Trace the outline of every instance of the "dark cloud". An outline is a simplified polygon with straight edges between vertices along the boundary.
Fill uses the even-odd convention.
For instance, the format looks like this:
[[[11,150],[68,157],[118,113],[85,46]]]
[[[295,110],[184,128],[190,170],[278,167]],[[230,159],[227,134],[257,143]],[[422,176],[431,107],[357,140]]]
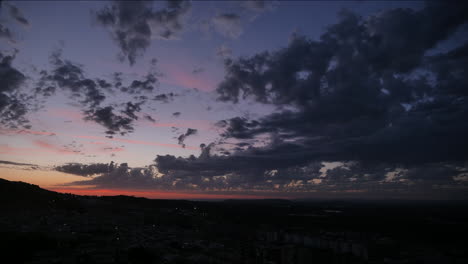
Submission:
[[[421,181],[426,183],[435,184],[433,183],[445,184],[453,182],[455,177],[465,171],[466,173],[466,169],[462,170],[453,166],[450,164],[429,164],[423,167],[414,167],[407,170],[400,178],[406,179],[410,181],[416,182]]]
[[[149,121],[155,123],[156,121],[152,116],[148,115],[144,115],[144,118]]]
[[[29,26],[29,24],[28,20],[24,17],[19,9],[15,6],[9,3],[6,3],[10,16],[17,22],[25,26]],[[14,37],[14,33],[7,26],[0,24],[0,39],[4,38],[5,39],[12,43],[16,43],[16,41]],[[0,11],[2,9],[0,4]]]
[[[468,43],[465,44],[449,52],[432,56],[427,58],[426,62],[431,70],[436,74],[435,76],[440,88],[446,93],[455,96],[459,95],[468,96],[468,91],[466,88],[468,84],[468,77],[467,79],[468,69],[462,65],[467,65],[468,61]]]
[[[113,86],[113,85],[105,80],[101,79],[97,79],[97,83],[101,88],[111,90],[111,89]]]
[[[115,134],[119,134],[124,135],[130,133],[134,131],[133,122],[137,118],[134,112],[139,109],[134,106],[132,103],[129,108],[128,104],[124,113],[125,115],[119,115],[115,113],[113,106],[107,106],[102,108],[98,107],[85,111],[85,120],[93,121],[103,126],[107,129],[106,134],[110,137]],[[127,111],[129,113],[125,113]]]
[[[306,165],[308,162],[308,157],[302,157],[302,153],[296,151],[301,150],[300,146],[294,144],[270,145],[264,148],[250,148],[244,151],[236,152],[229,156],[222,156],[211,153],[216,152],[215,145],[211,144],[202,148],[202,152],[198,158],[193,157],[187,158],[176,157],[171,155],[161,156],[157,155],[156,162],[158,168],[161,172],[176,171],[183,171],[197,173],[207,176],[212,175],[222,175],[237,172],[241,174],[248,174],[250,178],[254,172],[262,174],[265,170],[286,168],[291,167],[297,164]]]
[[[424,9],[417,11],[406,9],[389,10],[365,19],[348,12],[342,12],[340,22],[329,27],[318,41],[298,36],[286,47],[277,51],[261,53],[253,56],[226,60],[226,77],[217,90],[221,101],[237,102],[245,99],[276,106],[276,112],[254,120],[238,117],[218,122],[217,126],[224,129],[223,139],[215,144],[201,146],[202,152],[199,157],[156,156],[155,166],[173,188],[189,188],[194,185],[204,189],[236,190],[240,189],[352,191],[365,192],[407,192],[415,190],[421,193],[447,185],[456,188],[465,186],[453,179],[465,172],[456,165],[468,159],[468,123],[468,106],[466,89],[466,44],[447,52],[429,56],[429,51],[468,21],[466,4],[429,2]],[[339,161],[340,166],[322,172],[326,162]],[[237,140],[233,147],[228,146],[226,139]]]
[[[53,86],[59,87],[70,92],[70,96],[75,99],[79,99],[81,104],[93,108],[99,106],[106,98],[102,87],[109,88],[106,82],[102,80],[94,80],[86,77],[83,66],[61,58],[61,50],[54,52],[51,56],[51,62],[54,68],[50,74],[45,71],[41,71],[41,78],[38,83],[36,90],[37,93],[44,95],[51,95],[55,90]]]
[[[94,176],[94,175],[107,173],[113,171],[115,166],[114,162],[112,162],[108,164],[104,163],[87,164],[75,163],[70,163],[58,166],[57,165],[54,169],[61,172],[77,175],[87,177]]]
[[[137,118],[139,117],[135,114],[141,111],[141,105],[144,103],[136,103],[128,102],[125,104],[125,108],[122,112],[122,113],[135,120],[139,119]]]
[[[9,7],[9,12],[10,16],[11,16],[19,23],[25,26],[29,26],[29,22],[23,15],[19,9],[15,6],[9,3],[7,3],[8,9]]]
[[[8,161],[0,160],[0,164],[12,165],[21,166],[32,166],[36,167],[38,166],[34,164],[24,163],[20,163]]]
[[[189,12],[191,6],[188,1],[167,1],[166,6],[158,10],[154,10],[154,1],[114,1],[112,4],[96,12],[95,17],[99,24],[108,28],[114,40],[120,48],[122,60],[127,59],[132,66],[136,61],[137,57],[141,56],[150,44],[152,37],[158,37],[164,39],[171,39],[184,28],[182,17]]]
[[[175,117],[179,117],[181,114],[181,112],[174,112],[172,115]]]
[[[150,66],[146,75],[141,79],[135,79],[131,81],[129,85],[124,85],[124,79],[121,72],[117,72],[113,74],[113,81],[112,85],[121,91],[130,95],[134,95],[134,99],[139,99],[145,101],[149,98],[145,95],[140,94],[145,93],[149,96],[150,92],[151,94],[159,84],[159,77],[163,75],[155,67],[157,60],[153,58],[150,62]],[[175,96],[172,92],[168,96],[168,100]],[[156,95],[155,99],[158,97]]]
[[[5,26],[0,24],[0,39],[3,38],[9,41],[14,43],[15,42],[13,36],[13,35],[9,28],[5,27]]]
[[[210,153],[214,144],[207,145],[203,144],[201,146],[202,151],[199,157],[177,158],[171,155],[157,156],[155,160],[156,164],[143,168],[130,168],[125,162],[119,166],[116,164],[113,170],[101,174],[88,181],[82,181],[71,183],[71,185],[95,185],[102,188],[134,188],[173,189],[222,190],[233,190],[240,189],[247,190],[272,188],[274,184],[283,183],[281,184],[289,183],[292,174],[285,171],[280,173],[264,173],[265,169],[274,167],[272,163],[268,158],[254,160],[260,164],[255,173],[248,167],[252,162],[249,156],[240,156],[233,159],[226,157],[214,155]],[[296,168],[296,172],[302,171],[304,175],[313,172],[316,177],[321,166],[320,164],[309,165],[307,169]],[[81,171],[84,165],[75,166],[73,171],[78,171],[78,175],[90,175],[91,173]],[[284,180],[283,177],[290,177]],[[288,171],[292,172],[293,168]]]
[[[172,181],[168,180],[167,177],[163,177],[157,178],[154,170],[154,166],[150,166],[145,168],[130,168],[127,163],[116,164],[112,163],[109,164],[96,164],[100,168],[96,169],[88,169],[88,165],[76,164],[72,171],[80,173],[76,175],[89,176],[93,175],[97,170],[99,175],[89,180],[81,181],[70,183],[70,185],[94,185],[105,188],[134,188],[136,189],[141,188],[145,189],[150,188],[162,188],[171,189]]]
[[[454,184],[461,173],[466,173],[466,169],[461,169],[445,164],[430,164],[427,170],[416,168],[400,168],[390,164],[375,164],[354,162],[342,163],[336,167],[325,170],[325,165],[321,163],[308,163],[301,166],[278,167],[267,159],[256,159],[252,161],[248,155],[231,158],[210,154],[213,145],[201,144],[202,152],[199,157],[178,158],[171,155],[157,156],[155,160],[156,164],[141,168],[131,168],[125,163],[119,164],[99,164],[95,170],[92,165],[74,164],[67,166],[66,172],[84,176],[96,176],[89,180],[70,183],[72,185],[95,185],[99,188],[128,188],[178,190],[225,191],[253,191],[266,190],[270,192],[295,193],[307,192],[336,193],[356,192],[362,195],[389,195],[397,193],[400,195],[405,194],[409,197],[423,198],[429,190],[440,191],[447,187],[451,191],[460,194],[460,190],[465,190],[466,183]],[[250,166],[255,162],[260,162],[256,171],[252,171]],[[424,176],[427,172],[431,176],[429,181]]]
[[[174,96],[175,98],[177,95],[171,92],[172,93],[160,94],[156,95],[153,99],[155,101],[159,101],[164,103],[168,103],[174,100]]]
[[[428,162],[458,160],[466,159],[468,142],[462,134],[468,133],[468,125],[464,121],[468,116],[466,89],[461,88],[466,81],[463,73],[466,68],[463,47],[445,54],[431,57],[424,57],[427,51],[446,38],[468,19],[467,6],[451,3],[429,2],[426,8],[419,11],[400,9],[390,10],[366,19],[344,11],[340,23],[330,26],[317,42],[300,36],[287,47],[275,52],[266,52],[251,57],[226,61],[226,77],[217,90],[221,100],[236,102],[241,98],[251,98],[259,102],[278,106],[278,112],[256,120],[237,118],[228,120],[225,136],[242,139],[253,138],[266,133],[275,135],[279,141],[301,139],[305,149],[312,149],[311,156],[331,160],[362,160],[408,162]],[[281,110],[285,105],[293,109]],[[456,60],[451,54],[457,53]]]
[[[242,151],[235,151],[229,155],[218,155],[211,152],[220,152],[214,144],[207,145],[201,144],[202,152],[199,157],[192,156],[188,158],[177,157],[170,155],[158,155],[155,160],[158,171],[164,174],[166,178],[178,183],[180,188],[189,188],[189,186],[195,185],[202,190],[219,190],[223,191],[244,190],[256,191],[260,190],[277,191],[316,191],[326,186],[333,190],[331,182],[320,185],[321,170],[324,166],[319,162],[311,162],[297,151],[301,148],[292,144],[275,147],[271,145],[264,149],[252,148]],[[299,165],[298,159],[303,164]],[[350,183],[348,188],[353,187]]]
[[[192,74],[197,74],[201,73],[205,71],[205,69],[200,67],[196,67],[193,71],[192,69]]]
[[[78,102],[83,111],[85,120],[89,121],[93,121],[105,127],[107,135],[119,134],[124,135],[134,131],[133,122],[138,119],[137,113],[142,110],[142,105],[149,99],[140,93],[151,93],[157,84],[157,74],[151,69],[149,73],[141,79],[133,79],[128,86],[124,82],[124,78],[121,73],[114,73],[112,80],[108,80],[99,78],[93,79],[88,77],[82,65],[66,60],[62,59],[61,50],[53,51],[50,59],[53,69],[49,72],[44,70],[40,72],[40,77],[35,89],[35,97],[39,96],[48,97],[54,95],[58,89],[66,91],[71,99]],[[133,100],[119,105],[112,105],[104,106],[107,96],[113,95],[116,90],[129,95],[133,95]],[[173,98],[172,92],[168,98]]]
[[[236,117],[234,118],[227,120],[229,121],[223,120],[217,122],[217,126],[222,127],[226,127],[226,131],[222,134],[225,137],[232,137],[241,139],[252,138],[253,134],[252,130],[257,127],[258,127],[260,123],[259,122],[254,120],[250,121],[245,118],[240,117]]]
[[[158,80],[156,75],[151,73],[145,76],[144,80],[133,80],[129,87],[122,87],[121,90],[123,92],[129,93],[131,94],[143,92],[149,92],[153,91],[155,85],[157,84]]]
[[[180,135],[178,138],[178,144],[185,148],[185,146],[184,142],[186,138],[192,135],[198,134],[197,133],[197,129],[188,128],[186,132],[185,133]]]
[[[9,93],[13,92],[19,88],[26,78],[24,74],[12,66],[12,63],[16,56],[6,55],[0,53],[0,92],[5,93]]]
[[[15,58],[15,55],[5,55],[0,52],[0,123],[5,126],[12,128],[16,128],[21,127],[26,128],[31,127],[27,124],[30,122],[26,119],[26,115],[29,109],[28,106],[32,98],[28,94],[20,92],[20,89],[26,80],[26,76],[19,70],[12,66],[12,63]]]

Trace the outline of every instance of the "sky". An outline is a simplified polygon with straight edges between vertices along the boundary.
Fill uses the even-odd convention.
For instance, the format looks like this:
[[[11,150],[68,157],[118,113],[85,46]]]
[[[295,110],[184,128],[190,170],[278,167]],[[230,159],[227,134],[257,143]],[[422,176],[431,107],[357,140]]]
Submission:
[[[466,199],[468,192],[468,33],[468,4],[454,1],[170,1],[0,1],[0,178],[28,182],[52,190],[79,194],[102,195],[120,194],[169,199],[281,198],[290,199]]]

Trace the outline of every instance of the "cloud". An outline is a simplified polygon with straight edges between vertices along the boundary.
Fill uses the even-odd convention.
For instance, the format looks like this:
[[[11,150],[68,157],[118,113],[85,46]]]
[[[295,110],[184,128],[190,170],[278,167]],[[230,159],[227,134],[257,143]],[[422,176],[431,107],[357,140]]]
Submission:
[[[0,39],[3,38],[13,43],[15,42],[13,36],[12,31],[11,33],[10,29],[5,26],[0,24]]]
[[[241,139],[245,139],[252,138],[254,134],[258,133],[258,129],[253,133],[253,129],[258,127],[261,124],[256,120],[250,121],[245,118],[239,117],[235,117],[228,120],[229,121],[223,120],[220,121],[216,124],[221,127],[226,127],[226,131],[222,135],[225,137],[232,137]],[[267,132],[269,131],[264,131]]]
[[[57,165],[54,169],[62,172],[87,177],[93,176],[99,174],[107,173],[111,171],[113,171],[114,167],[115,167],[114,162],[112,162],[108,164],[102,163],[86,164],[74,163],[70,163],[58,166]]]
[[[124,135],[133,132],[134,128],[133,125],[134,121],[138,119],[138,114],[142,109],[142,105],[148,100],[147,96],[142,94],[150,94],[158,83],[158,73],[151,66],[148,74],[141,79],[137,78],[130,81],[127,86],[124,76],[120,72],[113,73],[113,78],[110,80],[99,78],[89,78],[82,65],[66,60],[62,59],[62,50],[59,49],[53,52],[50,58],[53,69],[49,72],[42,70],[34,91],[36,97],[41,96],[46,98],[53,95],[60,89],[66,91],[71,99],[78,102],[82,108],[84,121],[93,121],[103,126],[107,129],[106,133],[110,136],[118,133]],[[134,101],[129,101],[125,103],[105,106],[105,102],[108,95],[113,95],[116,90],[129,95],[133,95]],[[175,95],[171,93],[166,98],[168,102]]]
[[[140,168],[130,168],[127,163],[115,164],[112,162],[109,164],[97,164],[93,165],[73,164],[69,166],[65,165],[66,169],[62,166],[56,168],[59,170],[66,170],[66,172],[84,176],[91,176],[98,173],[100,175],[89,180],[75,182],[68,184],[73,186],[80,185],[95,185],[99,187],[112,188],[121,188],[126,189],[130,188],[143,189],[154,188],[158,186],[162,188],[165,186],[168,187],[172,184],[168,182],[163,178],[154,177],[158,174],[154,171],[154,167]]]
[[[230,48],[223,44],[216,50],[216,55],[221,58],[223,59],[227,59],[232,57],[232,50]]]
[[[89,170],[87,165],[82,164],[71,166],[70,171],[79,175],[88,176],[93,175],[91,180],[71,183],[69,185],[94,185],[98,188],[130,189],[177,190],[193,190],[224,193],[239,192],[258,193],[262,191],[268,191],[272,196],[287,193],[291,196],[318,193],[324,194],[349,193],[358,193],[367,197],[378,197],[399,194],[391,197],[405,197],[421,199],[430,191],[439,192],[445,188],[449,190],[448,197],[457,197],[461,191],[466,190],[464,183],[458,183],[466,171],[462,164],[453,165],[444,163],[430,164],[427,168],[422,170],[418,167],[400,167],[387,163],[380,164],[356,162],[343,162],[324,170],[329,165],[319,162],[306,162],[299,166],[293,160],[301,155],[293,152],[290,165],[286,164],[275,155],[270,155],[267,150],[261,153],[254,149],[236,153],[232,156],[220,156],[211,153],[215,145],[201,144],[201,154],[197,157],[182,158],[169,155],[157,155],[155,163],[143,168],[131,168],[126,163],[116,164],[109,170],[107,165],[103,164],[100,173],[93,174],[98,170]],[[393,175],[392,180],[388,178],[389,173]],[[426,173],[431,175],[427,180]]]
[[[125,109],[122,112],[122,113],[135,120],[139,119],[138,118],[138,116],[134,113],[137,113],[141,111],[141,106],[143,103],[144,102],[136,103],[128,102],[124,105],[126,105]]]
[[[38,166],[34,164],[24,163],[20,163],[8,161],[0,160],[0,164],[12,165],[21,166],[32,166],[36,167]]]
[[[178,144],[185,148],[185,144],[184,142],[186,138],[192,135],[198,134],[197,133],[197,129],[189,128],[188,128],[186,132],[178,137]]]
[[[15,58],[15,55],[5,55],[0,52],[0,123],[6,127],[15,128],[21,127],[26,128],[30,128],[29,122],[26,118],[26,114],[28,113],[28,104],[31,100],[31,96],[20,92],[21,87],[25,83],[26,77],[21,71],[12,66],[12,63]]]
[[[200,67],[196,67],[196,68],[192,70],[192,74],[199,74],[204,72],[205,70],[204,68]]]
[[[15,6],[7,2],[6,5],[8,7],[9,15],[17,22],[23,25],[24,26],[29,26],[29,21],[24,17],[19,9]],[[10,42],[11,43],[16,43],[13,32],[7,27],[4,25],[0,24],[0,39],[3,38]],[[1,3],[0,1],[0,11],[1,9]]]
[[[157,122],[156,121],[152,116],[148,115],[144,115],[144,118],[149,121],[153,123]]]
[[[233,13],[221,13],[223,14],[216,15],[212,20],[212,24],[215,30],[222,35],[226,37],[228,37],[234,39],[238,38],[243,32],[242,24],[240,15]]]
[[[9,13],[16,21],[24,26],[28,26],[30,25],[28,20],[24,17],[20,10],[15,6],[9,3],[7,3],[7,5],[9,9]]]
[[[172,102],[177,95],[178,94],[175,94],[171,92],[172,93],[160,94],[156,95],[153,99],[155,101],[160,101],[164,103]]]
[[[81,154],[81,151],[76,149],[72,149],[68,146],[62,147],[57,146],[46,141],[40,140],[34,140],[33,143],[42,150],[48,152],[53,152],[59,154],[64,154],[66,155],[71,154],[76,155]]]
[[[278,51],[261,53],[248,58],[226,61],[226,77],[217,90],[220,100],[235,102],[245,98],[277,106],[279,111],[256,120],[236,118],[227,121],[225,136],[241,139],[251,139],[265,134],[274,135],[279,142],[292,141],[301,142],[306,150],[311,150],[308,156],[330,160],[359,160],[419,163],[441,161],[462,160],[468,157],[467,149],[468,141],[461,135],[468,132],[466,103],[468,99],[463,89],[446,83],[467,83],[464,74],[449,74],[441,65],[449,63],[451,72],[463,71],[465,59],[463,47],[450,52],[459,54],[456,59],[448,53],[432,57],[423,56],[428,50],[447,38],[461,25],[467,21],[466,5],[446,4],[429,2],[425,9],[418,11],[407,9],[389,10],[366,19],[348,12],[341,13],[341,20],[328,28],[317,42],[303,37],[295,38],[289,46]],[[408,104],[413,107],[408,111],[402,104]],[[418,74],[418,70],[430,73],[428,75]],[[436,77],[434,81],[429,80],[431,76]]]
[[[35,90],[36,93],[46,97],[53,95],[58,87],[69,92],[72,99],[79,100],[79,102],[84,109],[84,119],[88,121],[93,121],[103,126],[107,129],[106,133],[110,136],[119,133],[122,135],[133,131],[132,121],[137,119],[135,113],[140,111],[142,102],[137,103],[127,102],[121,112],[123,115],[116,114],[113,106],[101,106],[103,102],[106,98],[105,93],[112,90],[112,85],[105,80],[101,79],[94,80],[87,77],[81,65],[72,62],[61,58],[61,50],[57,50],[51,56],[51,62],[54,68],[51,73],[45,71],[41,71],[41,77]],[[133,81],[131,87],[131,93],[138,89],[151,90],[147,86],[156,80],[152,79],[149,81]]]
[[[156,85],[158,81],[157,76],[151,73],[146,75],[144,80],[133,80],[129,87],[123,87],[122,86],[121,91],[126,92],[131,94],[136,93],[140,93],[141,91],[145,91],[149,92],[153,91],[154,87],[154,85]]]
[[[61,49],[53,52],[50,58],[53,68],[52,72],[42,71],[40,72],[41,76],[36,88],[36,93],[47,97],[52,95],[56,92],[56,87],[69,91],[72,99],[81,99],[80,104],[93,108],[98,106],[105,100],[104,89],[110,88],[105,80],[94,80],[86,77],[83,66],[61,58]]]
[[[25,75],[18,70],[12,66],[12,62],[15,58],[15,56],[5,55],[0,52],[0,72],[1,76],[0,81],[0,92],[5,93],[11,93],[18,89],[25,79]]]
[[[210,146],[203,146],[202,154],[199,158],[191,157],[192,163],[188,163],[184,158],[176,158],[170,155],[161,156],[157,156],[155,164],[142,168],[131,168],[125,163],[118,165],[116,163],[112,170],[100,174],[87,181],[82,181],[70,183],[70,185],[94,185],[100,188],[121,188],[125,189],[134,188],[138,189],[181,190],[225,190],[243,187],[246,189],[250,189],[258,184],[262,184],[261,181],[257,182],[252,182],[251,174],[247,175],[238,175],[224,176],[216,173],[223,169],[223,165],[228,165],[227,172],[235,166],[239,171],[243,171],[242,162],[233,163],[229,160],[225,163],[219,161],[215,162],[210,162],[209,150]],[[87,165],[74,165],[72,171],[82,175],[89,175],[95,171],[82,170],[82,168],[87,168]],[[215,156],[211,158],[217,159]],[[177,168],[172,172],[173,168]]]
[[[262,0],[245,0],[247,1],[242,1],[238,3],[244,8],[250,11],[258,12],[259,13],[264,12],[264,11],[273,9],[274,7],[275,2],[274,1]]]
[[[217,124],[224,129],[221,140],[213,144],[201,146],[202,152],[199,157],[191,156],[186,158],[169,155],[158,155],[155,160],[155,167],[165,180],[163,185],[158,183],[152,186],[170,186],[174,188],[199,188],[203,190],[262,190],[342,192],[387,193],[405,193],[412,196],[410,190],[421,195],[430,191],[463,189],[465,185],[453,179],[461,177],[457,164],[468,159],[468,141],[464,135],[468,133],[468,115],[465,66],[468,53],[465,45],[444,53],[428,56],[428,51],[449,37],[461,25],[467,22],[466,5],[459,5],[429,2],[424,9],[417,11],[406,9],[389,10],[365,19],[349,12],[342,12],[340,21],[326,30],[317,41],[298,36],[287,47],[277,50],[225,61],[226,77],[216,90],[221,101],[236,103],[243,99],[276,106],[275,112],[254,120],[244,117],[237,117],[221,121]],[[321,170],[326,162],[338,162],[342,164],[323,173]],[[227,142],[234,139],[234,145]]]
[[[237,39],[244,33],[244,27],[251,23],[259,16],[266,11],[275,9],[275,2],[271,1],[252,0],[250,1],[239,1],[236,3],[237,7],[233,7],[235,11],[224,12],[217,14],[209,20],[204,20],[201,26],[202,30],[206,32],[213,31],[227,38],[233,39]]]
[[[122,116],[115,113],[113,106],[107,106],[102,108],[94,108],[86,111],[85,120],[90,120],[102,125],[107,129],[106,134],[110,137],[118,133],[122,135],[133,132],[134,129],[132,125],[133,120],[137,119],[134,114],[135,108],[126,108],[130,112],[125,114],[127,116]]]
[[[122,60],[128,60],[131,66],[135,63],[137,58],[141,56],[151,43],[152,37],[167,39],[173,39],[183,28],[183,17],[191,10],[191,4],[187,1],[167,1],[165,7],[155,10],[153,6],[154,1],[114,1],[113,3],[96,12],[95,17],[98,23],[103,26],[108,28],[113,39],[119,47],[121,52],[120,56]]]
[[[151,146],[162,147],[177,148],[181,148],[181,146],[176,144],[172,144],[162,143],[150,141],[136,140],[120,138],[112,137],[113,138],[105,137],[88,136],[82,135],[75,135],[71,137],[88,139],[97,140],[101,140],[117,142],[132,144],[141,145]],[[187,149],[197,150],[200,148],[191,146],[186,146]]]

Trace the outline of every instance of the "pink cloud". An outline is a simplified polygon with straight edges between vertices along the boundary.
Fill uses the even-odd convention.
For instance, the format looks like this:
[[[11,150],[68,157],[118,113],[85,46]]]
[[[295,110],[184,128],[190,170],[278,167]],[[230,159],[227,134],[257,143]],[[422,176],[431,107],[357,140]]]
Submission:
[[[152,124],[151,125],[151,126],[158,127],[180,127],[180,125],[175,123],[154,123]]]
[[[33,143],[40,148],[46,151],[53,152],[60,154],[81,154],[77,151],[74,151],[63,148],[49,143],[45,141],[39,140],[34,140]]]
[[[170,64],[166,64],[161,66],[166,74],[166,80],[163,79],[161,82],[175,85],[180,86],[191,89],[192,88],[196,88],[202,91],[212,91],[216,88],[217,82],[204,76],[199,75],[195,75],[190,72],[183,71],[180,67],[175,64],[174,65]]]
[[[61,117],[65,119],[68,119],[76,121],[82,121],[83,119],[83,115],[82,113],[78,111],[74,111],[61,108],[53,108],[47,111],[47,112],[49,115],[57,117]]]
[[[55,133],[43,131],[25,130],[19,130],[5,129],[1,129],[0,132],[0,134],[13,135],[18,134],[22,134],[41,135],[52,136],[56,135]]]
[[[107,143],[109,142],[97,141],[91,141],[84,143],[91,146],[92,146],[92,150],[98,153],[109,153],[120,152],[125,151],[125,149],[121,147],[114,147],[114,145]]]
[[[5,144],[1,144],[0,147],[0,154],[4,154],[15,155],[24,154],[29,152],[29,153],[34,149],[29,148],[25,148],[11,147],[9,145]]]
[[[107,143],[100,141],[92,141],[90,142],[89,143],[89,144],[98,145],[107,145]]]
[[[28,148],[20,147],[12,147],[6,144],[4,144],[0,145],[0,154],[15,155],[34,155],[48,153],[52,153],[50,152],[61,154],[80,154],[80,153],[64,149],[53,145],[43,141],[34,141],[34,145],[36,145],[36,148],[26,147]]]

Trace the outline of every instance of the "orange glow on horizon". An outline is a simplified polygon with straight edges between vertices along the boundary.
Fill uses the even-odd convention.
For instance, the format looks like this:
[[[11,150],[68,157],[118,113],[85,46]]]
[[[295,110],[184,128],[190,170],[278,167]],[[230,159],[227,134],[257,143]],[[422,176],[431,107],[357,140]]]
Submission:
[[[236,194],[215,194],[207,193],[175,191],[147,190],[133,190],[111,189],[89,189],[67,188],[47,188],[49,190],[61,193],[69,193],[79,195],[107,196],[115,196],[122,195],[139,197],[143,197],[153,199],[181,199],[185,200],[204,199],[257,199],[280,198],[284,197],[276,197],[260,195]]]

